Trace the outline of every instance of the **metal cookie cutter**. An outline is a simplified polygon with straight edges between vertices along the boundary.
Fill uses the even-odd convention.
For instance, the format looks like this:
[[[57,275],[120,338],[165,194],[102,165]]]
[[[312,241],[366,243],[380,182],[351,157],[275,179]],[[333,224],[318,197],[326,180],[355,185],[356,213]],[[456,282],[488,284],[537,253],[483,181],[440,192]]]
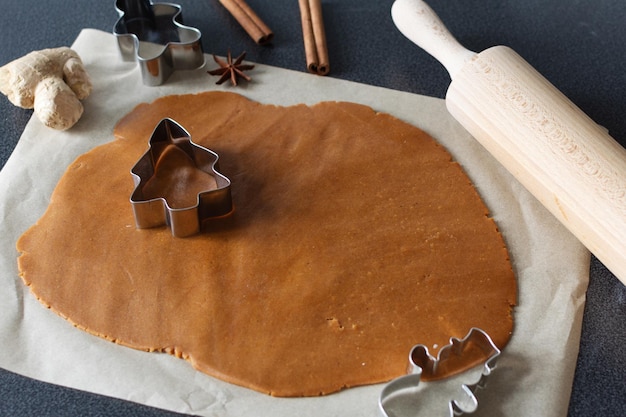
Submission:
[[[176,237],[185,237],[198,233],[204,219],[226,215],[232,211],[231,182],[227,177],[218,172],[218,155],[210,150],[192,142],[189,133],[174,120],[166,118],[157,125],[149,141],[149,148],[130,171],[136,186],[130,198],[134,213],[137,228],[151,228],[166,224],[170,226],[172,234]],[[165,197],[144,198],[144,188],[148,180],[152,178],[155,173],[156,162],[168,145],[175,145],[189,156],[197,168],[213,176],[217,187],[197,194],[197,203],[193,206],[181,208],[171,208]]]
[[[198,68],[204,65],[204,56],[201,43],[201,34],[198,29],[183,25],[181,6],[170,3],[153,3],[149,0],[117,0],[115,4],[119,17],[114,27],[113,32],[117,39],[123,61],[138,61],[141,69],[143,84],[151,86],[159,85],[165,82],[174,70],[189,70]]]
[[[482,367],[480,375],[476,381],[470,384],[462,384],[461,388],[465,398],[461,401],[449,399],[447,404],[450,417],[456,416],[466,413],[472,413],[477,409],[478,401],[475,395],[476,388],[484,388],[487,378],[495,368],[495,363],[501,352],[495,345],[491,339],[483,330],[473,327],[463,339],[451,338],[450,343],[442,348],[439,352],[437,358],[433,357],[428,351],[427,347],[423,345],[417,345],[413,347],[409,355],[409,374],[393,380],[386,385],[381,392],[378,403],[380,414],[384,417],[390,416],[386,403],[388,399],[404,391],[414,389],[419,385],[422,375],[435,376],[439,368],[445,367],[446,363],[462,356],[467,349],[474,348],[487,355],[487,359]]]

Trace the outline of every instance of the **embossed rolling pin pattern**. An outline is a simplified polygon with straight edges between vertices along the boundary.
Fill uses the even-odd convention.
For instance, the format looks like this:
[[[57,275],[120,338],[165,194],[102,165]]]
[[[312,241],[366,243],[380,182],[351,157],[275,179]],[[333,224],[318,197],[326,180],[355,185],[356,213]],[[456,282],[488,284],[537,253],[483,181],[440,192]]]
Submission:
[[[509,47],[495,46],[479,53],[467,50],[453,37],[430,7],[421,0],[396,0],[391,11],[394,23],[405,36],[441,62],[450,74],[452,81],[446,95],[446,104],[450,113],[608,268],[626,285],[626,150],[563,94]]]

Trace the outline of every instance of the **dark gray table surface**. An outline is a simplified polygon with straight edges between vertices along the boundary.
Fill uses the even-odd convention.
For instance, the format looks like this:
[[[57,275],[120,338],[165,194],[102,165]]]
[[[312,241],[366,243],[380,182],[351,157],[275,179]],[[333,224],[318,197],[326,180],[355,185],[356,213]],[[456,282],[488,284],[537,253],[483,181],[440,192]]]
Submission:
[[[511,46],[597,122],[606,127],[617,141],[626,147],[626,1],[615,0],[430,0],[430,4],[465,47],[477,51],[499,44]],[[332,77],[443,98],[450,80],[444,68],[432,58],[404,38],[395,28],[390,17],[391,0],[327,0],[323,2]],[[626,412],[626,289],[596,258],[592,259],[579,355],[568,416],[625,416]],[[295,70],[304,70],[304,58],[297,0],[247,1],[276,34],[272,45],[258,46],[252,41],[216,0],[176,0],[183,8],[185,23],[202,30],[204,52],[224,55],[229,48],[235,53],[246,50],[248,60]],[[117,17],[113,0],[0,0],[0,66],[33,50],[72,44],[82,28],[95,28],[110,32]],[[165,416],[174,414],[135,404],[35,381],[0,369],[0,416]],[[5,97],[0,97],[0,168],[6,162],[33,112],[12,106]]]

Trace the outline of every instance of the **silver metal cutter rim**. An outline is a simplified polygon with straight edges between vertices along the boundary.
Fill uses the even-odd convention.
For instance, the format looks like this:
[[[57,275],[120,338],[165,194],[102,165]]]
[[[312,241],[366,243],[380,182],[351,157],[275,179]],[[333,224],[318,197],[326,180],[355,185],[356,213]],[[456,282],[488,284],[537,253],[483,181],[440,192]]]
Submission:
[[[130,198],[137,228],[142,229],[168,225],[174,237],[185,237],[193,235],[199,232],[203,221],[208,218],[223,216],[232,212],[231,181],[218,171],[218,164],[219,156],[214,152],[193,142],[190,135],[180,124],[169,118],[164,118],[155,128],[149,141],[149,148],[137,162],[131,170],[135,186]],[[156,162],[160,153],[154,146],[160,144],[174,144],[185,151],[194,161],[196,167],[212,175],[216,181],[218,188],[199,193],[197,197],[197,203],[191,207],[179,208],[171,208],[165,198],[161,197],[146,199],[142,196],[143,184],[153,176]],[[183,142],[174,142],[174,139],[183,139]]]
[[[197,29],[183,24],[181,5],[170,3],[156,3],[146,0],[137,0],[135,1],[148,3],[155,15],[162,16],[171,16],[171,24],[176,28],[179,40],[171,40],[164,43],[159,43],[160,53],[144,57],[141,52],[141,45],[145,33],[127,32],[126,27],[126,9],[122,6],[123,0],[115,0],[115,8],[119,16],[114,26],[113,33],[116,37],[123,61],[138,61],[141,70],[142,80],[145,85],[154,86],[163,84],[175,70],[192,70],[202,67],[205,62],[201,39],[201,32]]]
[[[496,366],[496,362],[501,352],[486,332],[481,329],[473,327],[463,339],[450,338],[450,344],[441,348],[436,358],[431,355],[426,346],[419,344],[413,347],[409,355],[409,373],[393,380],[385,385],[382,390],[378,402],[379,414],[383,417],[390,417],[385,406],[386,400],[405,390],[417,388],[420,382],[423,369],[428,368],[433,372],[440,362],[446,360],[451,354],[460,352],[469,341],[476,343],[487,352],[491,352],[482,367],[482,371],[478,380],[470,384],[463,384],[462,389],[467,395],[467,399],[472,403],[468,406],[459,403],[455,400],[450,400],[448,404],[449,416],[452,417],[464,414],[472,413],[478,408],[478,401],[475,395],[476,390],[485,386],[487,377],[492,373]],[[414,358],[418,357],[422,363],[418,364]]]

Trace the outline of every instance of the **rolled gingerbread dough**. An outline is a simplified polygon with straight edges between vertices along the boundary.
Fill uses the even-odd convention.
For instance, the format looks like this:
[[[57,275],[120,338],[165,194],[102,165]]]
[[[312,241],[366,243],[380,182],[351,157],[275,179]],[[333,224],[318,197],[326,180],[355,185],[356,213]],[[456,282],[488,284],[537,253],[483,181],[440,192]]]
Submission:
[[[363,105],[336,101],[288,107],[261,104],[232,93],[210,92],[194,95],[167,96],[135,108],[115,126],[115,140],[78,157],[61,179],[42,218],[18,240],[20,275],[41,302],[81,329],[132,348],[170,353],[188,360],[196,369],[218,378],[276,396],[312,396],[331,393],[344,388],[386,381],[406,373],[408,351],[419,342],[435,353],[453,337],[463,337],[471,327],[483,328],[502,348],[512,335],[512,308],[516,302],[516,284],[505,244],[479,195],[460,166],[452,160],[448,152],[420,129]],[[234,210],[230,216],[205,222],[202,233],[188,238],[174,238],[167,227],[136,230],[129,198],[134,185],[129,171],[145,151],[153,129],[165,116],[174,119],[189,131],[193,141],[220,154],[220,171],[231,179]]]

